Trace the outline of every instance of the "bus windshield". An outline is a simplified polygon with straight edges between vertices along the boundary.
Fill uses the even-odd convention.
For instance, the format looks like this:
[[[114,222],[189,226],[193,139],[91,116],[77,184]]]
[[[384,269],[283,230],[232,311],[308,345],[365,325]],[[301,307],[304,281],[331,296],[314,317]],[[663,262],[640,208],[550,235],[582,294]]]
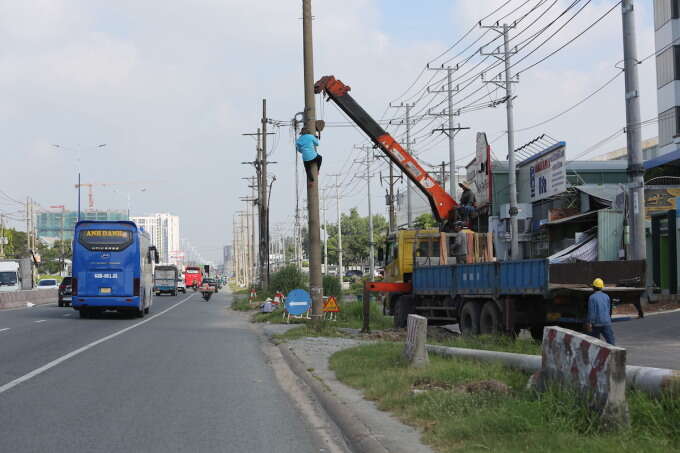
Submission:
[[[128,230],[94,229],[80,231],[78,238],[80,244],[90,251],[122,251],[132,243],[132,232]]]

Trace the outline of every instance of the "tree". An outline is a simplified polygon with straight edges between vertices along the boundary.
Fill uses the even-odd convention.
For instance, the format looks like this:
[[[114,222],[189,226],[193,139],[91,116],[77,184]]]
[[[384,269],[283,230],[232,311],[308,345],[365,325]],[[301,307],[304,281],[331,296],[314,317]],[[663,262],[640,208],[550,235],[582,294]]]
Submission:
[[[428,229],[437,227],[437,223],[432,214],[428,213],[423,213],[415,219],[414,224],[414,229]]]
[[[343,254],[343,264],[350,265],[359,265],[363,264],[367,261],[369,254],[368,225],[368,217],[363,217],[359,215],[357,208],[352,208],[348,214],[342,214],[341,218],[342,228]],[[329,263],[338,264],[338,238],[337,225],[327,224],[328,232],[328,247]],[[388,227],[387,219],[380,215],[373,215],[374,233],[374,244],[377,246],[384,242]]]

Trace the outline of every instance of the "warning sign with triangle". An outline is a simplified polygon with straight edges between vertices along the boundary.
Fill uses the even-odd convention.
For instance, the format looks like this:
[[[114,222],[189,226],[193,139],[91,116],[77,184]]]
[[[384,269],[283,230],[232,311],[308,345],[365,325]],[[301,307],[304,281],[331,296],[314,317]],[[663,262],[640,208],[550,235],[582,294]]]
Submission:
[[[330,312],[335,313],[340,312],[340,309],[335,297],[334,296],[330,296],[325,302],[323,308],[323,312]]]

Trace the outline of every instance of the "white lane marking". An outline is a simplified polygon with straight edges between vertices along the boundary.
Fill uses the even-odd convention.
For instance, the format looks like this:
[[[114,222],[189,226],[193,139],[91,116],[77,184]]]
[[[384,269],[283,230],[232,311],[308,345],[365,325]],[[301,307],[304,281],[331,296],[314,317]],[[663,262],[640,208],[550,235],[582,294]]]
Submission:
[[[0,332],[6,331],[11,329],[9,328],[2,328],[1,330],[0,328]]]
[[[42,320],[37,320],[33,322],[38,323],[46,322],[46,320],[44,319],[40,319]]]
[[[64,314],[63,317],[68,317],[72,316],[72,314]]]
[[[31,379],[60,364],[65,361],[78,355],[98,345],[116,337],[146,323],[166,313],[190,299],[195,294],[192,294],[179,302],[158,313],[131,326],[129,326],[114,333],[99,339],[64,355],[28,373],[5,384],[0,387],[0,394],[5,392],[22,383]]]

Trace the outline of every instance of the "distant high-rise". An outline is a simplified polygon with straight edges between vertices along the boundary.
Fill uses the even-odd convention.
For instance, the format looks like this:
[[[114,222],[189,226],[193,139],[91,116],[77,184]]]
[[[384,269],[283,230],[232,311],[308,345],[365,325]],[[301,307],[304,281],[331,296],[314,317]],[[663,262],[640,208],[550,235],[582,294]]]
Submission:
[[[62,235],[62,211],[56,211],[54,212],[42,212],[37,215],[37,234],[40,239],[50,240],[61,239]],[[123,210],[107,210],[103,211],[96,210],[92,211],[82,211],[80,220],[114,221],[128,220],[127,212]],[[73,237],[74,229],[78,217],[76,211],[65,211],[63,214],[63,234],[64,240],[72,241]]]
[[[151,242],[158,250],[161,263],[181,264],[180,233],[180,220],[178,216],[167,213],[156,213],[145,216],[134,216],[130,219],[151,235]]]

